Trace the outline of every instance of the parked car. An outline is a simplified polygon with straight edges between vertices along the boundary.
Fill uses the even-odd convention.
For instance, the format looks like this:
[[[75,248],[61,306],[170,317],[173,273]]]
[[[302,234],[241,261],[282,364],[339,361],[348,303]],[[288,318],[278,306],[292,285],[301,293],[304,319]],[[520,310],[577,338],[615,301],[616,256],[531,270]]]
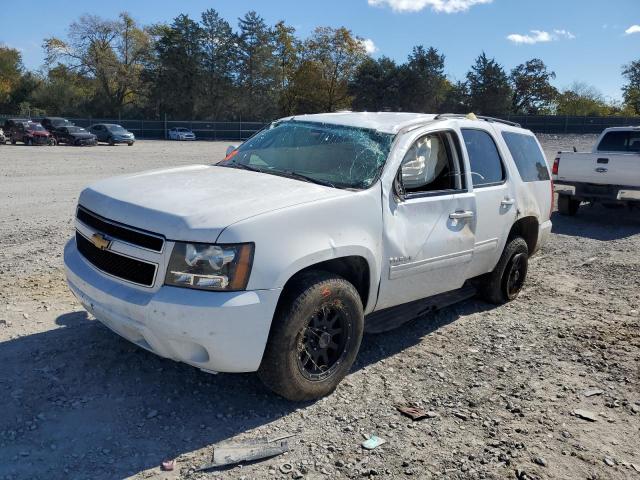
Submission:
[[[81,127],[75,126],[65,126],[55,129],[54,134],[58,144],[64,144],[78,146],[92,146],[97,144],[96,136]]]
[[[341,113],[298,116],[278,121],[229,153],[225,161],[215,165],[197,165],[101,180],[82,191],[77,209],[75,237],[66,244],[64,255],[68,285],[83,306],[117,334],[156,354],[191,364],[206,371],[257,372],[267,386],[290,400],[313,399],[330,393],[348,372],[358,352],[364,330],[383,332],[422,314],[476,294],[496,304],[516,299],[524,284],[530,258],[549,237],[553,194],[547,165],[536,136],[514,124],[488,118],[400,113]]]
[[[0,128],[0,145],[2,145],[6,144],[7,139],[6,138],[4,132],[2,128]]]
[[[104,142],[113,145],[119,143],[125,143],[129,146],[133,145],[135,141],[135,137],[134,134],[128,131],[121,126],[116,124],[98,124],[90,126],[89,131],[96,136],[98,142]]]
[[[58,128],[70,126],[74,126],[74,124],[68,120],[64,118],[60,117],[44,117],[41,121],[41,123],[46,129],[52,133]]]
[[[12,144],[15,144],[20,141],[26,145],[51,145],[51,134],[39,123],[21,119],[10,119],[5,122],[5,129],[7,130],[9,138]]]
[[[590,153],[566,152],[558,152],[552,168],[555,189],[558,194],[558,212],[564,215],[576,215],[582,202],[601,203],[607,206],[625,205],[631,207],[640,207],[640,126],[609,128],[603,131]]]
[[[168,138],[171,140],[181,140],[185,141],[192,140],[196,140],[195,134],[189,129],[182,127],[176,127],[168,130]]]

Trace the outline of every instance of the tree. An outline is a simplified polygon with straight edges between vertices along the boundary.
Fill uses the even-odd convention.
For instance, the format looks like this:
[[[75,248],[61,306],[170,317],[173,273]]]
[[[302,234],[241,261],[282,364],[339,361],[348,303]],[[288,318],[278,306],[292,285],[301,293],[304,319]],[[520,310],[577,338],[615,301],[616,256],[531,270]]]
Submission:
[[[622,88],[624,102],[635,114],[640,115],[640,59],[631,62],[627,65],[623,66],[623,76],[626,78],[627,82]]]
[[[442,104],[440,106],[440,111],[443,113],[468,113],[471,108],[468,87],[466,83],[461,81],[458,81],[454,83],[447,82],[446,91]]]
[[[20,100],[16,98],[16,94],[21,82],[23,74],[23,68],[21,55],[19,50],[0,45],[0,110],[7,111],[13,111],[17,106]]]
[[[403,93],[403,110],[419,112],[434,112],[438,111],[446,93],[447,80],[444,71],[445,56],[440,54],[437,49],[431,47],[425,51],[424,46],[415,46],[408,58],[408,62],[401,69],[401,84],[400,88]]]
[[[554,100],[558,94],[557,89],[551,85],[550,80],[555,79],[555,73],[548,70],[543,61],[539,59],[531,59],[525,63],[517,66],[511,72],[510,79],[513,90],[512,105],[512,111],[517,114],[539,114],[550,109]]]
[[[557,115],[582,116],[599,116],[611,114],[611,108],[604,99],[602,95],[596,88],[580,82],[576,82],[558,96],[556,110]]]
[[[305,43],[305,60],[301,67],[304,71],[305,84],[298,84],[297,88],[301,91],[306,93],[306,102],[311,111],[332,111],[351,107],[352,98],[349,91],[349,85],[356,75],[358,67],[366,58],[366,51],[360,40],[352,35],[352,32],[345,28],[318,27]]]
[[[90,79],[70,69],[64,65],[59,65],[47,71],[47,76],[39,82],[37,87],[33,92],[30,99],[32,104],[48,113],[62,115],[72,116],[91,115],[90,101],[94,91],[94,87]]]
[[[158,100],[160,111],[179,118],[193,118],[196,113],[196,108],[200,98],[202,74],[203,56],[202,46],[203,32],[200,26],[187,15],[178,15],[170,26],[158,26],[159,37],[156,43],[157,61],[155,68],[155,96]]]
[[[287,26],[282,20],[276,24],[274,32],[274,55],[276,60],[277,72],[278,107],[281,115],[285,116],[294,114],[297,106],[297,93],[294,87],[297,69],[300,67],[302,48],[302,44],[295,36],[295,27]]]
[[[250,11],[243,17],[239,19],[238,66],[238,83],[240,88],[241,112],[244,117],[251,117],[256,120],[271,120],[277,113],[275,108],[276,100],[274,92],[277,84],[277,67],[274,52],[274,36],[272,30],[268,28],[263,18],[254,11]]]
[[[202,15],[201,30],[203,82],[203,103],[200,108],[205,118],[217,118],[229,111],[232,105],[234,72],[235,72],[238,40],[229,23],[225,20],[213,9],[208,9]]]
[[[490,115],[497,116],[506,114],[510,112],[512,94],[507,75],[502,67],[493,59],[489,59],[484,52],[477,58],[475,63],[467,74],[467,81],[470,98],[470,106],[474,113],[485,115]]]
[[[367,58],[358,68],[355,77],[349,87],[353,100],[352,106],[355,110],[378,111],[387,110],[396,111],[401,109],[400,93],[400,69],[393,60],[386,57],[382,57],[377,60]]]
[[[62,62],[70,69],[95,80],[96,91],[93,101],[98,112],[107,115],[113,115],[122,111],[123,107],[133,104],[139,100],[143,87],[141,80],[142,72],[150,54],[151,44],[148,33],[137,25],[127,13],[121,13],[117,20],[107,20],[91,15],[84,15],[70,26],[67,41],[53,37],[45,39],[44,46],[46,53],[46,61],[48,68],[53,68],[57,62]]]

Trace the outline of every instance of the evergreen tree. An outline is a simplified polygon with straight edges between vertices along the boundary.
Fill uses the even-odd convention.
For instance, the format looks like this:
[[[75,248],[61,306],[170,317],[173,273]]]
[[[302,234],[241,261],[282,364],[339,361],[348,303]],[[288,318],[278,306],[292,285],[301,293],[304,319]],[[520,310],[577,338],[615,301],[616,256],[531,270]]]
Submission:
[[[511,107],[511,98],[512,94],[507,75],[501,65],[496,62],[495,59],[489,59],[484,52],[477,59],[467,74],[467,82],[470,99],[470,107],[474,113],[491,116],[498,116],[510,113]]]
[[[353,98],[353,109],[371,111],[396,111],[401,109],[400,94],[400,70],[394,61],[386,57],[376,60],[368,58],[359,66],[354,79],[350,85],[350,91]]]
[[[403,102],[403,109],[409,111],[429,113],[437,112],[445,97],[447,82],[444,70],[445,56],[440,54],[437,49],[431,47],[427,50],[422,46],[415,46],[408,58],[408,62],[402,68],[400,89]]]

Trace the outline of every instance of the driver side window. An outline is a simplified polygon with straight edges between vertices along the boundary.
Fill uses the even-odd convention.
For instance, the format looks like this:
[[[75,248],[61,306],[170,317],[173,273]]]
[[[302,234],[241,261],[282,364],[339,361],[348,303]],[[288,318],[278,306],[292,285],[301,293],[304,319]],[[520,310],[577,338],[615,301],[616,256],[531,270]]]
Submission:
[[[414,142],[405,155],[402,162],[397,181],[405,195],[418,194],[429,194],[437,192],[448,192],[462,189],[462,177],[458,161],[459,157],[455,134],[450,132],[439,132],[425,135]],[[452,148],[453,143],[457,148]]]

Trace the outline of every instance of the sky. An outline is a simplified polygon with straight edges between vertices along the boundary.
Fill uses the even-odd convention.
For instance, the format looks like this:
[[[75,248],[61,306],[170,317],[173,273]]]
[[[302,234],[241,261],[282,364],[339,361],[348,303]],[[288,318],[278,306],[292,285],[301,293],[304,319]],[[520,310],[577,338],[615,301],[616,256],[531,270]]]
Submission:
[[[148,0],[126,0],[92,1],[56,0],[55,7],[42,10],[31,2],[12,4],[11,13],[0,14],[0,43],[21,50],[25,67],[37,70],[43,63],[42,40],[50,36],[64,37],[71,22],[86,13],[112,18],[127,10],[140,24],[167,23],[182,12],[197,20],[207,8],[214,8],[236,28],[238,18],[250,10],[256,10],[270,25],[282,20],[296,28],[300,37],[307,37],[316,26],[346,27],[363,40],[373,57],[386,56],[403,63],[414,45],[434,46],[446,56],[446,72],[452,80],[463,80],[475,58],[483,51],[509,69],[532,58],[541,58],[557,75],[553,85],[561,89],[577,81],[593,85],[610,100],[620,100],[622,82],[621,65],[640,58],[640,0],[308,0],[188,0],[178,1]]]

